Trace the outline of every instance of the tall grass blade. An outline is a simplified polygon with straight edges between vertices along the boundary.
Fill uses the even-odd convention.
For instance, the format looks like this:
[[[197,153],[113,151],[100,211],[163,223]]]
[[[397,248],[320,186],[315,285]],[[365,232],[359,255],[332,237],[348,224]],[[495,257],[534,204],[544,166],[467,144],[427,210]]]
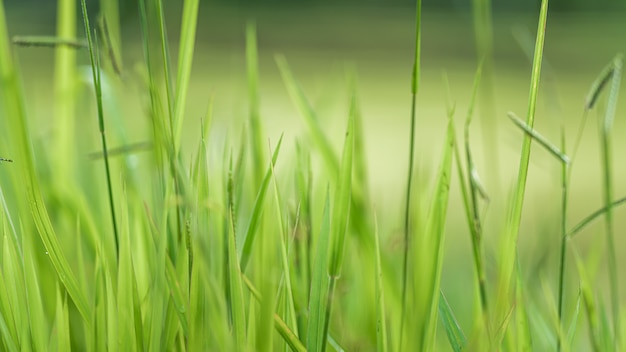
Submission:
[[[606,110],[601,131],[601,145],[603,180],[603,187],[604,201],[606,210],[605,217],[606,242],[607,248],[610,291],[613,325],[614,345],[619,351],[621,343],[621,320],[619,296],[619,288],[615,233],[613,218],[613,178],[611,134],[616,111],[621,81],[623,61],[623,55],[619,54],[613,61],[613,72]]]
[[[375,236],[374,240],[375,246],[376,270],[376,278],[375,282],[376,288],[376,312],[377,316],[376,320],[377,344],[377,352],[384,352],[388,351],[387,328],[386,319],[385,300],[383,278],[383,272],[381,260],[380,239],[379,237],[377,215],[374,215]]]
[[[81,0],[82,13],[83,17],[84,27],[87,38],[89,49],[95,93],[95,97],[97,105],[99,130],[101,137],[101,143],[104,156],[105,172],[107,183],[110,213],[115,244],[116,256],[119,256],[119,237],[115,209],[115,205],[111,179],[110,162],[109,164],[107,141],[105,131],[105,126],[102,96],[102,89],[100,77],[100,66],[98,49],[92,39],[91,28],[87,11],[86,0]]]
[[[199,0],[186,0],[184,2],[179,49],[177,77],[175,91],[176,97],[174,107],[174,119],[175,123],[174,138],[174,147],[176,151],[180,151],[180,145],[182,134],[183,120],[186,104],[187,95],[191,73],[195,44],[197,20],[198,16]]]
[[[425,231],[423,237],[417,238],[413,246],[416,257],[416,266],[414,274],[415,299],[416,310],[415,315],[418,338],[418,345],[421,350],[435,350],[436,331],[438,312],[441,275],[445,234],[445,226],[448,208],[450,181],[454,144],[452,121],[448,121],[447,135],[443,149],[441,161]]]
[[[242,246],[240,263],[241,271],[245,272],[248,263],[252,252],[252,246],[258,230],[259,222],[263,209],[266,192],[270,181],[271,173],[271,166],[269,166],[266,173],[260,188],[258,191],[252,211],[252,214],[247,228],[243,246]],[[271,160],[272,165],[275,165],[279,154],[282,141],[282,135],[281,135]]]
[[[609,208],[605,206],[595,211],[586,217],[568,231],[567,234],[568,240],[572,238],[582,231],[591,223],[598,218],[604,215]],[[622,205],[626,204],[626,197],[624,197],[612,202],[611,204],[611,208],[615,208]]]
[[[237,252],[235,242],[235,228],[233,216],[233,206],[231,202],[228,217],[229,221],[228,242],[228,268],[230,288],[230,300],[233,324],[233,330],[235,337],[235,342],[236,348],[245,348],[246,344],[245,332],[246,328],[245,319],[245,305],[243,293],[241,273],[242,274],[237,256]],[[232,173],[229,177],[232,178]]]
[[[460,352],[464,350],[467,344],[467,341],[465,335],[462,330],[443,292],[440,292],[439,305],[439,313],[441,317],[441,321],[444,327],[449,342],[454,352]]]
[[[509,305],[509,287],[513,283],[511,279],[514,274],[516,259],[516,249],[520,226],[530,159],[531,145],[532,138],[527,134],[523,141],[522,150],[520,158],[519,172],[514,192],[509,215],[503,240],[503,247],[501,252],[499,286],[497,292],[499,299],[497,306],[497,313],[500,317],[504,315],[505,311]],[[542,0],[541,8],[537,31],[537,36],[535,46],[527,115],[525,123],[528,127],[533,128],[534,124],[542,62],[548,9],[548,0]]]
[[[253,152],[252,159],[255,178],[255,187],[260,187],[263,179],[266,159],[264,151],[263,139],[263,135],[260,112],[259,73],[259,64],[257,44],[257,35],[255,22],[248,22],[246,29],[246,62],[248,86],[249,112],[251,147]]]
[[[331,222],[329,194],[327,190],[326,198],[317,245],[313,268],[311,286],[311,293],[309,303],[309,317],[308,322],[306,347],[308,351],[317,352],[324,351],[326,346],[325,320],[328,301],[328,293],[329,285],[328,272],[330,241]]]

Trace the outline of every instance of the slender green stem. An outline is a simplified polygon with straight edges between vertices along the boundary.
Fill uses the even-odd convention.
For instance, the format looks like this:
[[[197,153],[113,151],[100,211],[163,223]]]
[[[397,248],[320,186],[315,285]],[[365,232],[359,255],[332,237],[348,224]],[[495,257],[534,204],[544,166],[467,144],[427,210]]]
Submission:
[[[560,254],[559,271],[559,282],[558,305],[558,314],[559,326],[562,327],[563,323],[564,286],[565,260],[567,243],[567,239],[566,235],[567,231],[567,215],[568,187],[568,164],[564,162],[561,165],[562,195],[561,199],[562,203],[561,226],[561,233],[562,233]],[[565,153],[565,133],[562,125],[561,132],[561,148],[563,153]],[[561,338],[562,334],[559,330],[557,333],[557,351],[561,351],[562,343]]]
[[[97,48],[93,43],[86,4],[86,0],[81,0],[82,9],[85,31],[87,36],[91,62],[97,106],[99,125],[99,129],[101,137],[101,142],[103,151],[108,192],[110,210],[114,235],[116,254],[119,258],[119,238],[116,219],[114,198],[113,194],[108,152],[105,129],[102,95],[100,76],[100,65],[97,53]]]
[[[583,230],[588,225],[595,220],[606,213],[608,208],[609,207],[605,206],[592,213],[582,220],[568,232],[566,236],[568,240],[572,238]],[[626,204],[626,197],[624,197],[619,199],[612,202],[611,205],[611,209],[621,205]]]

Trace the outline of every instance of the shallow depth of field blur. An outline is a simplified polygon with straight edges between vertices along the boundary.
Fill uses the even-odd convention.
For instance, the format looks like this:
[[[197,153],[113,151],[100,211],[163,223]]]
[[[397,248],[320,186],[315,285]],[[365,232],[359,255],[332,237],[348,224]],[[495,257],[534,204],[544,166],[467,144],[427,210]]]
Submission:
[[[295,140],[306,135],[306,125],[288,95],[276,64],[275,55],[283,55],[306,93],[337,153],[341,151],[348,113],[348,91],[346,72],[356,72],[360,107],[364,118],[365,145],[372,205],[378,216],[383,256],[398,259],[402,256],[403,220],[410,124],[411,74],[415,41],[415,3],[347,2],[342,5],[307,2],[298,5],[278,2],[267,6],[201,1],[194,58],[183,132],[183,159],[190,163],[198,141],[200,125],[210,99],[215,103],[209,150],[212,157],[221,161],[225,144],[237,149],[248,115],[245,49],[245,23],[255,21],[258,35],[261,115],[263,128],[273,148],[283,132],[284,144],[277,166],[295,164]],[[512,1],[493,1],[493,105],[479,97],[471,132],[471,144],[478,173],[491,201],[480,204],[485,228],[485,257],[488,276],[494,276],[499,241],[517,174],[523,134],[506,116],[510,110],[525,119],[528,104],[533,48],[536,34],[539,2],[527,5]],[[549,12],[535,129],[559,146],[561,121],[565,121],[568,150],[572,147],[583,115],[585,98],[594,79],[618,52],[626,52],[626,11],[599,2],[596,9],[556,2]],[[421,76],[417,101],[416,152],[415,165],[417,192],[434,188],[447,123],[444,75],[448,78],[460,142],[478,60],[470,0],[435,6],[436,1],[425,2],[423,15]],[[560,243],[560,164],[542,148],[533,144],[518,247],[520,271],[526,290],[539,297],[534,309],[541,309],[548,288],[556,294]],[[474,271],[470,238],[456,174],[453,170],[448,211],[441,286],[463,329],[469,331],[472,327]],[[134,1],[121,7],[122,83],[110,92],[105,89],[103,98],[115,100],[117,118],[108,118],[108,130],[125,129],[129,142],[142,142],[150,136],[150,126],[142,110],[145,104],[137,66],[143,62],[139,21]],[[16,57],[22,72],[33,144],[44,145],[55,127],[53,85],[54,49],[16,48]],[[603,206],[602,169],[598,127],[602,114],[591,111],[572,172],[567,228]],[[9,35],[53,35],[55,28],[55,5],[53,1],[6,2]],[[610,307],[606,272],[604,224],[601,217],[569,243],[599,268],[593,287],[607,287],[597,292]],[[626,196],[626,97],[619,101],[614,127],[613,150],[614,198]],[[77,133],[94,136],[90,149],[77,151],[84,155],[101,150],[94,109],[81,109],[77,115]],[[617,206],[615,215],[618,268],[626,266],[625,210]],[[181,12],[179,2],[165,2],[171,48],[177,49]],[[568,318],[578,294],[578,279],[573,260],[566,272]],[[82,50],[78,56],[79,72],[87,82],[91,76],[88,53]],[[370,347],[348,332],[341,335],[347,351]],[[323,193],[328,179],[315,180],[315,192]],[[359,295],[346,285],[339,288],[338,295]],[[621,302],[626,302],[626,279],[620,281]],[[115,132],[110,132],[110,146],[119,145]],[[347,242],[347,256],[359,256],[351,251],[353,242]],[[581,313],[580,334],[588,333]],[[84,92],[85,104],[92,104],[92,96]],[[79,38],[84,35],[78,14]],[[56,165],[48,165],[52,179]],[[14,165],[2,164],[0,173]],[[346,311],[356,312],[360,307],[349,307]],[[137,153],[139,166],[143,154]],[[444,332],[437,337],[445,342]]]

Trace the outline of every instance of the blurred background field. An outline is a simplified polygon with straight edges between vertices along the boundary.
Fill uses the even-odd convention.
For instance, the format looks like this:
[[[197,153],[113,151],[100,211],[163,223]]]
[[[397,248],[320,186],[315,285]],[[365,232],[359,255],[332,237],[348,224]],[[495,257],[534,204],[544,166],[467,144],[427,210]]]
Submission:
[[[384,252],[401,254],[403,203],[409,141],[410,77],[414,46],[414,8],[410,2],[347,2],[337,5],[325,2],[289,4],[276,1],[263,7],[244,3],[201,1],[195,57],[184,130],[190,152],[197,142],[200,123],[210,97],[214,98],[215,112],[211,144],[221,147],[226,139],[239,136],[248,116],[245,59],[245,24],[252,19],[256,22],[259,41],[261,112],[264,128],[274,145],[279,135],[285,132],[284,162],[294,157],[294,139],[301,136],[306,126],[288,96],[274,60],[276,54],[284,54],[339,151],[349,108],[345,71],[353,68],[358,74],[360,105],[363,113],[371,192],[380,215]],[[582,115],[585,96],[598,73],[619,52],[626,52],[626,12],[614,1],[551,1],[546,37],[545,58],[535,129],[558,144],[561,119],[565,121],[569,149],[573,145]],[[488,135],[482,133],[479,110],[472,128],[472,145],[477,166],[492,201],[486,208],[487,262],[497,248],[497,237],[517,172],[522,134],[505,116],[509,110],[524,118],[527,109],[531,60],[524,50],[533,49],[539,3],[531,1],[501,1],[494,1],[494,88],[497,146],[500,157],[496,174],[490,168]],[[464,120],[478,62],[470,1],[425,1],[423,17],[422,77],[418,96],[417,155],[418,178],[426,185],[432,183],[440,157],[440,149],[445,134],[446,92],[441,74],[447,73],[459,131]],[[546,151],[534,146],[520,236],[521,273],[529,278],[530,290],[541,290],[538,279],[544,277],[555,283],[559,243],[560,166]],[[442,285],[463,325],[470,326],[471,305],[462,303],[473,280],[469,237],[458,190],[458,179],[453,178]],[[132,141],[139,141],[149,128],[141,107],[136,66],[142,59],[136,7],[131,1],[122,6],[123,86],[113,93],[124,118],[122,123],[133,131]],[[18,53],[33,131],[44,142],[49,131],[54,128],[52,86],[54,51],[45,49],[19,48]],[[601,168],[597,126],[598,116],[591,112],[580,150],[574,165],[569,217],[571,225],[602,206]],[[9,30],[12,35],[50,35],[54,33],[55,4],[51,1],[8,1]],[[614,153],[615,198],[626,195],[626,99],[621,99],[615,124]],[[605,249],[602,222],[598,221],[574,241],[579,248]],[[177,45],[180,5],[169,3],[166,11],[172,47]],[[616,210],[618,258],[626,254],[624,209]],[[80,128],[96,135],[96,118],[78,115]],[[80,59],[88,76],[88,54],[82,53]],[[100,148],[94,137],[93,150],[84,150],[84,155]],[[626,283],[621,279],[622,297],[626,297]],[[619,259],[620,267],[626,265],[626,260]]]

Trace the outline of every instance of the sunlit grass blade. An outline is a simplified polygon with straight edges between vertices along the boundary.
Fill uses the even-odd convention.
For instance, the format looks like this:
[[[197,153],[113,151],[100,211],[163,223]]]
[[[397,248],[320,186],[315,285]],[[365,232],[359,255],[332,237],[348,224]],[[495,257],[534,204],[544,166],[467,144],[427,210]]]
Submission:
[[[302,352],[308,351],[296,335],[278,315],[274,313],[274,325],[276,330],[281,336],[293,351]],[[259,303],[263,303],[263,301],[260,292],[256,289],[251,281],[244,275],[242,275],[243,281],[254,297]]]
[[[612,161],[613,153],[611,136],[613,125],[613,121],[615,117],[621,81],[623,61],[623,55],[619,54],[613,61],[613,72],[605,114],[602,125],[601,132],[601,147],[603,178],[603,188],[604,202],[606,210],[605,215],[605,225],[608,262],[610,293],[612,310],[614,345],[619,348],[621,341],[621,322],[619,295],[618,269],[615,239],[615,231],[613,217],[613,172]]]
[[[582,220],[576,225],[571,228],[567,233],[567,237],[571,238],[575,236],[583,230],[591,223],[595,220],[602,216],[606,213],[608,208],[605,206],[595,211],[586,217]],[[619,206],[626,204],[626,197],[617,200],[611,203],[611,206],[613,209]]]
[[[520,271],[518,267],[516,276],[515,295],[516,309],[515,316],[515,328],[517,335],[517,351],[532,351],[532,339],[529,321],[529,314],[527,309],[526,294],[526,288],[522,280]]]
[[[185,110],[194,53],[196,33],[196,27],[198,15],[199,0],[189,0],[184,2],[179,49],[177,77],[175,89],[176,97],[174,107],[174,119],[175,123],[174,136],[174,146],[176,151],[180,150],[184,114]]]
[[[292,101],[304,119],[312,139],[313,143],[319,150],[327,168],[332,176],[337,173],[339,169],[339,161],[332,147],[330,142],[322,130],[320,123],[310,103],[306,97],[304,92],[295,79],[291,71],[285,58],[279,55],[275,59],[288,92]]]
[[[241,252],[240,266],[242,272],[245,272],[248,263],[252,252],[252,246],[258,230],[259,222],[263,209],[266,192],[270,181],[271,173],[271,167],[268,168],[260,188],[258,191],[252,211],[252,213],[246,232]],[[273,153],[271,163],[275,165],[279,154],[282,141],[282,134]]]
[[[464,350],[467,343],[465,335],[462,330],[443,292],[440,292],[439,305],[439,313],[441,317],[441,321],[444,327],[449,342],[454,352],[460,352]]]
[[[285,317],[291,330],[297,334],[296,312],[293,293],[292,276],[289,263],[288,252],[288,244],[290,240],[287,228],[287,224],[284,223],[283,213],[281,209],[282,205],[280,193],[277,179],[273,164],[270,164],[271,173],[274,186],[274,198],[277,210],[277,221],[280,231],[280,256],[282,268],[282,277],[284,281],[283,288],[286,297],[285,308],[286,306]]]
[[[406,185],[404,211],[404,228],[403,257],[401,302],[403,306],[407,305],[406,297],[407,295],[409,270],[408,266],[409,260],[409,250],[411,226],[410,220],[412,196],[414,160],[416,133],[416,113],[417,95],[419,88],[419,82],[421,66],[420,62],[421,58],[421,48],[422,0],[416,0],[415,35],[415,42],[413,62],[411,77],[411,105],[409,139],[409,154]],[[399,341],[398,347],[402,348],[405,323],[405,318],[406,310],[403,309],[400,316]]]
[[[49,333],[45,324],[46,320],[44,310],[41,293],[40,281],[38,277],[37,262],[35,257],[34,244],[34,238],[25,238],[22,244],[24,252],[24,272],[23,270],[25,289],[26,306],[28,313],[29,326],[31,333],[31,343],[35,350],[45,350],[47,346],[49,338]]]
[[[587,317],[590,341],[594,351],[602,351],[599,333],[599,325],[597,313],[596,304],[591,286],[585,266],[583,262],[575,250],[573,252],[575,261],[577,266],[580,283],[580,289]]]
[[[325,322],[328,299],[329,282],[328,271],[330,242],[331,220],[329,194],[327,190],[325,205],[321,222],[321,226],[317,242],[317,247],[313,267],[311,285],[311,293],[309,303],[309,314],[306,346],[308,351],[317,352],[324,351],[326,347],[326,340]]]
[[[383,271],[381,261],[380,244],[377,216],[374,215],[375,236],[374,240],[375,246],[376,268],[376,278],[375,282],[376,288],[376,315],[377,347],[377,352],[385,352],[388,350],[387,329],[386,319],[385,300],[383,278]]]
[[[67,351],[71,350],[71,343],[69,315],[67,297],[65,293],[61,289],[59,285],[57,285],[56,294],[55,320],[56,340],[56,349],[59,351]]]
[[[500,252],[499,275],[497,295],[499,299],[496,308],[496,314],[501,319],[505,314],[506,309],[510,306],[510,288],[514,274],[517,254],[516,249],[522,215],[531,150],[531,136],[526,135],[523,140],[519,166],[519,171],[508,218]],[[525,123],[529,128],[534,128],[535,116],[541,71],[548,7],[548,0],[543,0],[538,23],[529,95],[528,110]]]
[[[435,187],[432,197],[428,218],[423,236],[416,237],[413,248],[416,258],[416,267],[414,271],[413,284],[416,290],[415,295],[415,312],[413,318],[417,336],[416,342],[420,350],[435,350],[435,339],[438,314],[441,274],[444,252],[445,227],[448,208],[452,161],[454,145],[454,131],[451,120],[449,120]]]
[[[565,291],[565,275],[566,253],[568,240],[567,235],[567,221],[568,199],[569,194],[568,185],[568,167],[567,163],[562,163],[561,168],[561,244],[559,264],[559,277],[558,300],[558,334],[557,351],[560,351],[563,343],[564,334],[563,333],[563,315]],[[562,124],[561,129],[561,148],[564,154],[566,151],[566,144],[564,127]]]
[[[133,271],[130,224],[130,216],[128,206],[128,197],[126,193],[126,187],[124,186],[122,192],[120,218],[121,234],[118,272],[117,293],[117,315],[118,319],[117,324],[119,331],[119,340],[120,346],[134,350],[137,348],[135,325],[133,294]]]
[[[563,163],[567,164],[571,163],[569,157],[562,151],[557,147],[549,141],[538,132],[534,129],[530,127],[516,115],[512,112],[509,112],[507,115],[514,124],[531,137],[549,152],[558,159],[560,159]]]
[[[230,301],[232,314],[233,328],[235,339],[236,348],[245,348],[246,344],[245,329],[246,331],[245,316],[245,305],[242,286],[242,273],[237,255],[235,240],[235,226],[234,224],[232,204],[229,204],[230,207],[228,217],[229,221],[228,240],[228,269],[230,289]],[[232,169],[231,174],[228,178],[232,178]]]
[[[580,314],[580,309],[582,298],[582,291],[579,287],[574,313],[569,327],[567,333],[567,340],[570,346],[573,346],[576,335],[576,331],[578,326],[578,322]]]

